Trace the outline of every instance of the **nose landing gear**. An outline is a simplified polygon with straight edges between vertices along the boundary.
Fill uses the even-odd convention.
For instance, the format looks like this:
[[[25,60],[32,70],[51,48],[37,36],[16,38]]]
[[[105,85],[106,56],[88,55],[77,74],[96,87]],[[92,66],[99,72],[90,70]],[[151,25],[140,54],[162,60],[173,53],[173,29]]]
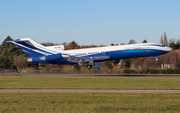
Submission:
[[[156,61],[158,61],[159,55],[157,56],[155,56]]]

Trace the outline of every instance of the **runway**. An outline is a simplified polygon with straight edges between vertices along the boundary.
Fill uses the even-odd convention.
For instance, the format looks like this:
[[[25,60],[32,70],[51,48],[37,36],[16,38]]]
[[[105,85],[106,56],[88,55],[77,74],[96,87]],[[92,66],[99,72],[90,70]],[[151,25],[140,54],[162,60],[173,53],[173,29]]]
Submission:
[[[180,90],[117,90],[119,89],[115,90],[109,90],[93,89],[0,89],[0,93],[180,93]]]
[[[31,77],[37,77],[35,76],[40,77],[180,77],[180,74],[165,74],[167,75],[163,74],[0,74],[0,76],[16,76]]]

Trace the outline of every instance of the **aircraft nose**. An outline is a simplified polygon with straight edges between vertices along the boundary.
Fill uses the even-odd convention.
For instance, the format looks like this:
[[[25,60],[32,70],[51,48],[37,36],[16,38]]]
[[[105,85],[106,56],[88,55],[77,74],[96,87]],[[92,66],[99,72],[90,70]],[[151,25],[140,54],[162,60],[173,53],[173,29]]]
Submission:
[[[171,47],[166,47],[166,50],[170,52],[172,49]]]

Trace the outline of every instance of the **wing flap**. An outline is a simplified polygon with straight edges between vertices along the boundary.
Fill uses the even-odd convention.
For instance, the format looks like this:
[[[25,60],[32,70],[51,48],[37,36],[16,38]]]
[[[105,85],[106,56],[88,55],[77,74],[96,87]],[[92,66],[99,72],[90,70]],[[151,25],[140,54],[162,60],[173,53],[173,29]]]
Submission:
[[[83,65],[81,64],[89,62],[90,64],[90,62],[93,63],[93,61],[104,60],[108,59],[111,57],[109,56],[102,55],[100,56],[72,56],[68,55],[69,57],[68,61],[75,62],[79,64],[79,65]]]
[[[86,56],[78,57],[72,56],[72,58],[84,60],[94,60],[92,61],[97,60],[105,60],[111,58],[108,56]]]

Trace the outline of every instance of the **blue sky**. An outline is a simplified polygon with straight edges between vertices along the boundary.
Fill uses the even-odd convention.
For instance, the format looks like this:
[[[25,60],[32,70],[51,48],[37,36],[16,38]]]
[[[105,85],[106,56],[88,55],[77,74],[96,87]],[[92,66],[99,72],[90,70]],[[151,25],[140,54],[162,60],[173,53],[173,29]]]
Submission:
[[[159,43],[160,37],[165,30],[168,38],[180,39],[180,0],[50,0],[0,0],[0,42],[2,43],[5,38],[9,35],[12,39],[25,38],[30,37],[36,41],[41,42],[47,42],[58,43],[60,44],[64,42],[68,43],[74,40],[76,42],[80,45],[109,45],[112,43],[127,43],[133,38],[137,43],[141,43],[145,39],[149,42]]]

